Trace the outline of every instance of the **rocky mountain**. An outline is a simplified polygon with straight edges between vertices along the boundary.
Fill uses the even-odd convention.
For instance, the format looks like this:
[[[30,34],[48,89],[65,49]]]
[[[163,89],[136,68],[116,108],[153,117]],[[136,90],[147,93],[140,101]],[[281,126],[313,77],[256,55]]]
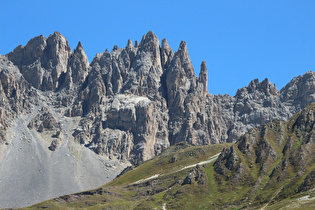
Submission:
[[[250,130],[250,131],[241,137],[234,145],[227,149],[224,149],[218,159],[214,164],[214,169],[216,173],[216,177],[220,187],[225,188],[228,182],[229,187],[242,194],[244,200],[240,201],[252,206],[264,203],[268,204],[271,201],[277,202],[299,193],[306,192],[310,194],[314,194],[314,167],[315,161],[314,154],[315,150],[314,143],[315,120],[314,116],[315,112],[315,104],[313,103],[307,107],[301,112],[295,115],[286,122],[277,120]],[[247,187],[247,192],[241,192],[239,186]]]
[[[0,111],[1,115],[0,122],[0,136],[1,140],[0,147],[0,208],[15,207],[20,207],[29,205],[61,195],[95,188],[115,178],[124,168],[130,164],[103,156],[98,155],[89,149],[76,143],[72,135],[73,131],[78,125],[81,117],[73,118],[68,118],[64,116],[63,109],[55,106],[55,95],[51,92],[43,92],[36,89],[24,78],[19,69],[4,57],[0,57]]]
[[[254,209],[313,209],[315,205],[314,195],[315,191],[314,171],[315,161],[314,153],[315,149],[315,103],[313,103],[287,121],[275,120],[269,123],[252,129],[246,133],[234,144],[219,144],[203,146],[193,146],[184,142],[172,146],[163,151],[160,155],[134,168],[129,167],[129,170],[111,182],[98,189],[59,197],[34,206],[31,208],[70,208],[74,206],[78,208],[127,209]]]
[[[93,158],[117,165],[116,169],[105,166],[104,170],[109,170],[113,172],[105,182],[111,179],[130,163],[135,164],[150,159],[172,145],[184,141],[194,145],[204,145],[228,142],[234,142],[247,131],[274,119],[285,120],[315,100],[315,74],[311,71],[295,78],[278,92],[277,87],[266,79],[261,82],[254,80],[246,87],[238,90],[235,96],[208,94],[206,62],[202,62],[199,77],[196,77],[187,49],[186,43],[182,41],[177,51],[173,52],[165,38],[160,45],[160,41],[152,31],[142,37],[140,43],[128,40],[126,47],[119,49],[116,45],[112,50],[97,54],[90,64],[81,43],[72,52],[65,37],[56,32],[48,37],[38,36],[29,41],[26,46],[19,46],[10,53],[0,57],[0,151],[0,171],[11,171],[6,175],[11,182],[19,177],[11,175],[23,164],[18,161],[10,167],[4,163],[12,158],[21,159],[27,150],[23,150],[24,146],[16,147],[22,142],[30,142],[30,149],[44,168],[52,163],[53,159],[43,163],[39,150],[49,158],[65,155],[82,150],[89,153],[92,158],[86,162],[81,159],[83,165],[89,164],[99,170],[99,166],[91,163]],[[81,189],[94,188],[103,184],[99,182],[87,187],[79,187],[78,180],[73,178],[73,187],[67,189]],[[68,171],[73,169],[58,165],[56,167]],[[1,186],[4,179],[0,173],[0,189],[6,189]],[[29,166],[38,171],[38,163]],[[27,164],[33,160],[24,158]],[[23,182],[26,189],[30,183]],[[74,166],[77,159],[73,156]],[[15,147],[18,152],[13,153]],[[6,193],[9,199],[10,194]],[[63,148],[68,148],[66,152]]]

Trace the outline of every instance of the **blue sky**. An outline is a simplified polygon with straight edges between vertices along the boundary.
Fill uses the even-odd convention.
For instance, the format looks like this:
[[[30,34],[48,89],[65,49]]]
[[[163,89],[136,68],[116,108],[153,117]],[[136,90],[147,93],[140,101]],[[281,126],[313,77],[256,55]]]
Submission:
[[[80,40],[91,62],[96,53],[104,52],[107,47],[110,51],[115,44],[121,48],[126,46],[128,39],[140,41],[143,35],[152,30],[161,41],[164,37],[175,52],[178,48],[181,40],[186,41],[190,57],[195,68],[196,75],[198,76],[202,60],[206,60],[208,71],[208,88],[210,93],[235,95],[237,89],[248,85],[251,80],[257,78],[261,81],[266,77],[280,89],[294,77],[315,69],[315,0],[234,0],[176,1],[144,1],[140,0],[126,1],[105,1],[93,0],[89,1],[55,0],[40,1],[36,0],[0,0],[0,54],[7,54],[20,44],[25,45],[31,38],[43,34],[46,38],[55,31],[59,31],[67,38],[72,49],[74,49]]]

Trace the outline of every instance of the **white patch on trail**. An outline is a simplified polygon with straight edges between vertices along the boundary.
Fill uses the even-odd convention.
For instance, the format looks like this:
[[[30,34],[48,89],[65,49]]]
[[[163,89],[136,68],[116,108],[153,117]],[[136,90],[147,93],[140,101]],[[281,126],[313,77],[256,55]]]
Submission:
[[[175,172],[175,173],[186,169],[194,167],[198,165],[202,165],[210,163],[216,160],[220,154],[220,153],[217,154],[209,158],[211,159],[204,161],[203,161],[196,164],[191,164],[193,165],[186,166],[176,171]],[[156,174],[152,176],[145,179],[141,179],[137,181],[132,183],[132,185],[135,184],[137,184],[145,182],[152,179],[156,178],[160,176],[160,174]]]
[[[310,195],[306,195],[308,196],[301,197],[297,199],[296,200],[300,202],[309,201],[315,200],[315,197],[310,197]]]
[[[183,168],[178,170],[177,172],[190,168],[195,167],[198,165],[202,165],[210,163],[216,160],[220,154],[220,153],[217,154],[211,157],[210,158],[209,160],[200,162],[196,164],[194,164],[184,167]]]
[[[131,184],[137,184],[142,183],[147,181],[158,177],[159,175],[160,174],[156,174],[150,177],[145,179],[141,179]]]

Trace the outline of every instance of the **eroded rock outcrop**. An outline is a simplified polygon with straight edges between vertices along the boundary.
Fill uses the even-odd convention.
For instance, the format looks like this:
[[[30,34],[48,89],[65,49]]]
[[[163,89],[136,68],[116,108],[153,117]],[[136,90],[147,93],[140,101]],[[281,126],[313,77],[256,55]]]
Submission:
[[[56,90],[64,84],[69,67],[71,72],[71,74],[76,82],[84,78],[88,63],[87,58],[80,43],[79,43],[77,48],[73,54],[65,37],[58,32],[55,33],[46,38],[42,35],[34,38],[29,41],[25,47],[21,45],[14,49],[15,50],[7,55],[8,59],[18,66],[22,74],[29,83],[35,88],[46,91],[51,90]]]
[[[220,156],[214,164],[214,169],[216,173],[216,178],[221,185],[225,181],[232,187],[239,185],[249,186],[246,196],[254,201],[267,202],[272,197],[278,199],[282,199],[299,192],[310,190],[314,185],[314,171],[312,171],[315,162],[314,153],[315,149],[314,145],[315,117],[314,119],[315,108],[315,104],[313,103],[299,113],[290,118],[288,121],[282,121],[276,120],[264,125],[252,129],[241,137],[235,144],[228,149],[223,150]],[[273,191],[273,195],[269,195],[271,189],[278,189]]]
[[[7,134],[7,130],[10,126],[10,122],[16,117],[20,114],[27,113],[30,111],[31,105],[37,103],[37,96],[35,91],[31,87],[21,74],[18,68],[4,56],[0,56],[0,143],[6,142],[8,139],[6,138]]]
[[[193,169],[192,169],[188,175],[187,175],[182,184],[183,185],[189,184],[192,185],[195,183],[197,183],[199,185],[205,185],[206,183],[206,173],[201,169],[199,165],[198,165]]]
[[[58,125],[56,120],[52,114],[51,114],[47,108],[43,107],[35,117],[31,121],[28,125],[28,128],[33,129],[33,128],[39,130],[37,131],[42,132],[45,130],[43,129],[51,131],[56,128],[59,128],[60,130],[60,125]]]

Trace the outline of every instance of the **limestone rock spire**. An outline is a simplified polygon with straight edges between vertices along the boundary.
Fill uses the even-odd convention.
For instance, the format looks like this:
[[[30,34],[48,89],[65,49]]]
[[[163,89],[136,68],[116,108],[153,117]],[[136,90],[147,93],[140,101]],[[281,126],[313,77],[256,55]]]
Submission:
[[[165,38],[162,40],[161,55],[161,60],[162,68],[164,69],[168,67],[172,59],[173,59],[174,53],[170,46],[169,46],[167,41]]]
[[[79,41],[77,46],[74,52],[69,61],[69,71],[71,71],[71,75],[73,83],[76,83],[81,84],[85,79],[88,73],[89,63],[88,58],[84,50],[81,42]]]
[[[187,77],[190,78],[196,77],[195,76],[194,69],[192,65],[192,63],[189,56],[187,48],[187,45],[185,41],[181,41],[178,51],[175,54],[180,60],[183,68],[185,72]]]
[[[133,45],[131,39],[129,39],[126,47],[128,49],[132,49],[133,47]]]
[[[202,61],[201,68],[199,75],[198,82],[202,84],[203,86],[203,94],[205,95],[207,92],[207,85],[208,77],[206,63],[205,61]]]

